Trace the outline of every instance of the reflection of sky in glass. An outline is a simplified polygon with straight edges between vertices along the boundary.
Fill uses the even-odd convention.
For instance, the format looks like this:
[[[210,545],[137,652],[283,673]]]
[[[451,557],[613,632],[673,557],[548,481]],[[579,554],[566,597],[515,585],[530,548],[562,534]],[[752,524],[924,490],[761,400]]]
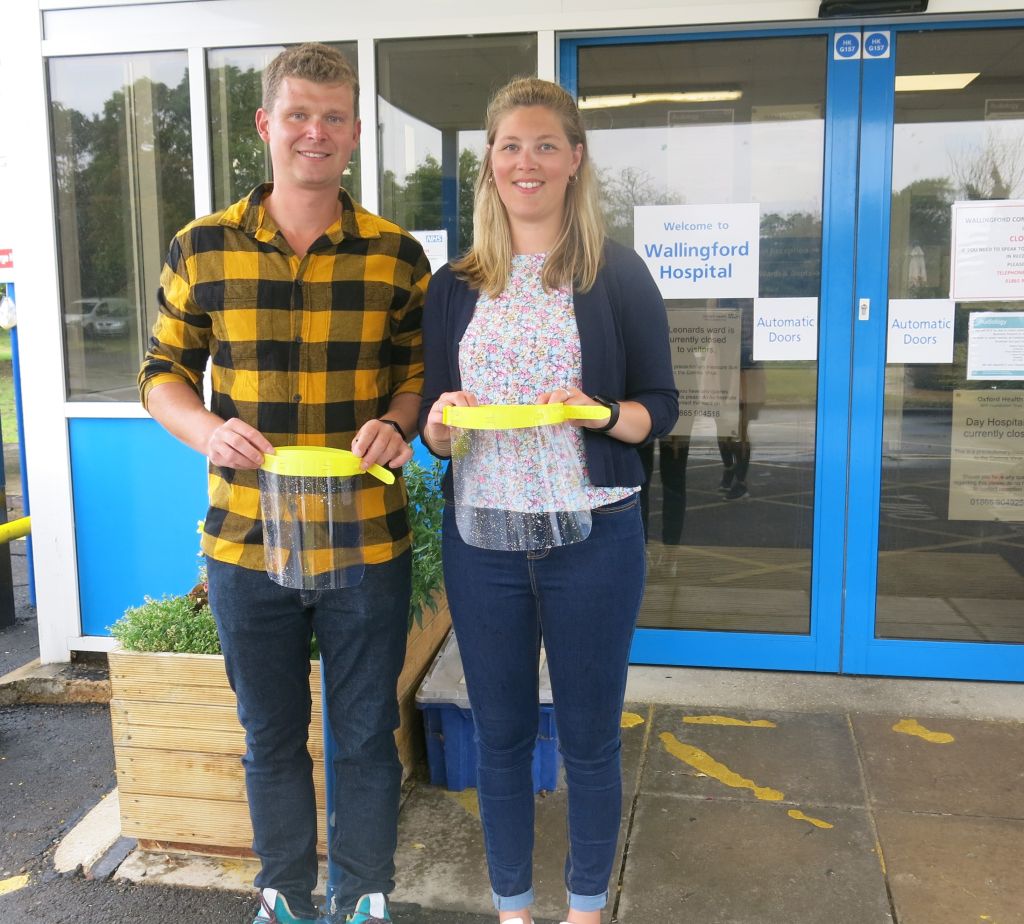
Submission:
[[[821,213],[824,145],[824,129],[822,120],[796,120],[776,122],[593,130],[587,133],[595,165],[613,178],[627,168],[646,172],[655,194],[670,194],[684,203],[760,202],[768,210],[784,214],[799,212]]]
[[[1024,152],[1024,120],[988,121],[923,122],[895,124],[892,186],[897,193],[919,179],[950,179],[956,187],[957,165],[964,165],[980,156],[987,146],[993,143]],[[1024,194],[1022,184],[1018,183],[1012,195],[1017,196]],[[1018,154],[1017,160],[1020,165],[1024,154]]]
[[[181,52],[60,58],[50,60],[50,96],[52,101],[90,116],[102,114],[104,105],[114,93],[126,84],[145,77],[173,88],[179,85],[186,72],[186,55]]]
[[[383,170],[395,173],[398,182],[402,182],[431,156],[440,164],[442,157],[442,134],[440,130],[391,104],[382,97],[378,97],[378,115],[380,126],[380,154]],[[458,148],[460,152],[468,148],[474,150],[478,157],[482,157],[485,140],[485,131],[458,131]]]

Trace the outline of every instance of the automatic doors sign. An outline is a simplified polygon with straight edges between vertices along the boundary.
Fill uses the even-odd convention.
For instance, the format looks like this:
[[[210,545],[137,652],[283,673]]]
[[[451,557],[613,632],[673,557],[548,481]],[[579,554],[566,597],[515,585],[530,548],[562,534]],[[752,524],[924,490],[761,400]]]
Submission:
[[[952,264],[950,297],[955,301],[1024,300],[1024,199],[998,201],[970,201],[954,203],[952,207]]]
[[[859,32],[850,32],[846,33],[839,33],[835,36],[834,49],[834,60],[855,60],[861,58],[861,44]]]
[[[671,435],[690,436],[696,417],[711,420],[720,438],[738,435],[740,375],[741,313],[739,309],[679,309],[670,307],[668,314],[674,376],[679,393],[680,417]]]
[[[948,364],[953,363],[955,302],[943,299],[892,299],[888,307],[888,328],[886,362],[892,364]]]
[[[953,409],[948,519],[953,520],[1024,521],[1024,390],[955,390],[953,396]]]
[[[634,209],[635,249],[645,262],[665,299],[754,298],[758,293],[759,261],[759,205],[755,203],[703,205],[638,206]]]
[[[974,312],[969,315],[967,371],[967,380],[993,380],[1024,381],[1024,312]]]
[[[788,361],[815,360],[817,356],[818,328],[818,299],[811,297],[796,298],[758,298],[754,302],[753,343],[753,361]]]

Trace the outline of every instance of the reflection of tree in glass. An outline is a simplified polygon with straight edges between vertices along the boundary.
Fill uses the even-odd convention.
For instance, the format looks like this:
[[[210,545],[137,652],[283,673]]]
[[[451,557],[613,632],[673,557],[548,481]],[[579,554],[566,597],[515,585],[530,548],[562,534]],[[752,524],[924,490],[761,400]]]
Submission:
[[[57,183],[65,221],[72,208],[77,230],[77,268],[83,296],[119,296],[134,299],[134,274],[140,254],[135,253],[133,226],[139,219],[132,212],[133,198],[139,194],[140,172],[149,161],[155,166],[155,175],[145,179],[155,184],[160,233],[165,247],[174,233],[194,216],[194,202],[188,76],[174,88],[142,77],[132,85],[115,91],[104,104],[102,114],[90,117],[54,102],[52,110],[57,156]],[[133,102],[146,99],[146,105]]]
[[[264,146],[255,129],[254,117],[262,98],[261,71],[253,68],[243,70],[233,64],[209,70],[210,92],[210,124],[214,171],[214,207],[218,209],[226,207],[269,177],[269,165]]]
[[[891,212],[889,293],[891,298],[941,298],[948,294],[951,205],[956,197],[952,183],[945,177],[918,179],[901,190],[893,193]]]
[[[782,297],[820,297],[821,240],[822,230],[820,214],[805,212],[793,212],[786,214],[768,212],[760,216],[760,245],[759,295],[763,298]]]
[[[420,165],[406,176],[404,184],[398,181],[396,174],[390,170],[385,170],[382,179],[381,215],[410,230],[432,230],[449,227],[444,220],[442,185],[443,176],[442,165],[434,156],[428,154]],[[462,254],[471,246],[474,192],[481,161],[472,149],[466,148],[460,152],[458,165],[457,216],[458,232],[457,251]]]
[[[972,200],[1007,199],[1013,198],[1020,193],[1024,174],[1024,133],[1007,134],[989,128],[981,147],[973,146],[949,153],[951,177],[962,194],[961,198]]]
[[[614,176],[609,168],[599,168],[596,173],[602,209],[609,237],[632,249],[634,225],[633,207],[643,205],[668,205],[681,203],[684,199],[664,188],[658,187],[653,176],[645,170],[633,167],[625,167]]]

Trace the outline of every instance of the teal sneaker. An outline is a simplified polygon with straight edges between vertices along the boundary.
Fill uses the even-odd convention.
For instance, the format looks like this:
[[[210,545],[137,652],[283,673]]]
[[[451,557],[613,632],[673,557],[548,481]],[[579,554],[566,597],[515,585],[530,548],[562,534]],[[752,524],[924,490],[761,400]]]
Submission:
[[[263,889],[260,893],[260,909],[252,924],[298,924],[298,922],[313,922],[316,918],[300,917],[292,912],[285,897],[274,889]]]
[[[347,916],[345,924],[391,924],[392,920],[384,896],[381,892],[360,896],[353,913]]]

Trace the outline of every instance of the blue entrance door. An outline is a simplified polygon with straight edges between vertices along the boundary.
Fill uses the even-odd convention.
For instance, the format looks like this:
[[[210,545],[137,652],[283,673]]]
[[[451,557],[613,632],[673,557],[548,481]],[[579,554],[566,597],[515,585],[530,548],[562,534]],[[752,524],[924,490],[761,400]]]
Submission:
[[[759,254],[730,268],[737,278],[754,272],[744,287],[677,283],[682,267],[652,268],[666,295],[681,408],[680,423],[671,436],[646,449],[651,475],[645,494],[649,564],[648,588],[633,653],[634,662],[867,673],[1024,679],[1017,647],[1024,625],[1020,523],[948,520],[949,488],[937,484],[949,467],[954,398],[964,387],[960,340],[946,362],[925,364],[922,382],[895,394],[919,369],[885,360],[890,298],[898,311],[937,310],[935,292],[948,285],[950,199],[917,201],[922,171],[938,170],[918,156],[931,145],[950,115],[932,105],[940,96],[895,78],[933,71],[951,47],[975,51],[979,71],[986,48],[1016,34],[1010,26],[981,29],[813,29],[570,40],[561,45],[561,80],[579,99],[599,176],[610,234],[650,257],[657,227],[682,229],[672,253],[693,252],[697,267],[715,265],[716,248],[753,241]],[[973,566],[985,567],[993,597],[971,596],[954,575]],[[966,637],[968,623],[986,619],[992,638]],[[936,529],[905,522],[927,509]],[[1013,99],[1011,82],[1022,79],[1006,72],[999,93]],[[913,189],[909,199],[891,191],[898,178]],[[952,636],[950,610],[962,615],[961,635]]]

